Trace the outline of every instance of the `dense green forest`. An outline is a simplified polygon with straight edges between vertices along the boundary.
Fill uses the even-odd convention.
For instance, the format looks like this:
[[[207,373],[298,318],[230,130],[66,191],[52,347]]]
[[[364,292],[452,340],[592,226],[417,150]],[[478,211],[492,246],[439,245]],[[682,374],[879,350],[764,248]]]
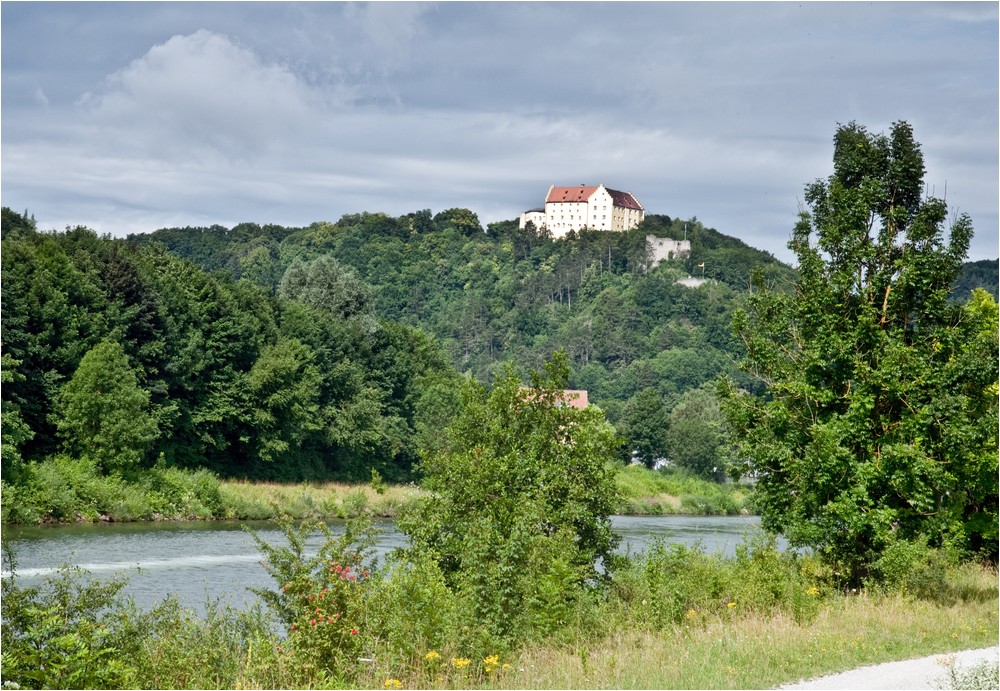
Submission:
[[[116,240],[79,227],[60,232],[38,232],[33,219],[5,208],[3,214],[4,477],[22,462],[99,447],[114,464],[204,467],[226,476],[268,479],[367,479],[372,466],[389,479],[405,479],[457,405],[457,381],[464,375],[488,384],[507,362],[524,376],[560,349],[569,354],[570,387],[584,389],[626,440],[622,448],[648,463],[667,457],[706,477],[719,476],[727,460],[725,429],[711,382],[725,373],[750,389],[756,385],[736,368],[742,346],[730,330],[731,315],[756,280],[778,287],[790,284],[795,272],[769,255],[693,220],[651,215],[636,229],[626,233],[583,231],[559,241],[513,220],[483,226],[471,210],[419,211],[398,217],[366,212],[300,228],[244,223],[234,227],[172,228]],[[132,434],[115,442],[111,421],[99,428],[96,413],[83,403],[102,385],[102,377],[121,389],[106,394],[120,418],[132,420]],[[689,256],[650,267],[646,235],[691,240]],[[987,264],[966,275],[965,291],[997,279]],[[677,282],[690,274],[710,280],[693,289]],[[137,419],[147,421],[144,434],[135,434]]]
[[[559,241],[512,221],[490,224],[484,230],[474,212],[453,208],[435,215],[426,210],[399,217],[367,213],[343,216],[337,223],[316,223],[304,229],[242,224],[232,228],[176,228],[128,237],[131,243],[160,244],[175,255],[278,293],[283,275],[297,264],[331,256],[367,286],[375,314],[431,333],[447,352],[456,370],[488,383],[501,363],[513,363],[522,374],[541,365],[556,349],[565,349],[572,363],[571,387],[584,389],[631,442],[628,447],[649,449],[646,457],[664,456],[669,442],[663,425],[650,425],[647,420],[666,417],[686,395],[705,398],[698,389],[724,371],[737,376],[733,358],[740,353],[729,328],[731,309],[748,287],[752,269],[763,268],[769,281],[785,283],[794,273],[768,254],[704,226],[695,219],[683,221],[652,215],[636,230],[625,233],[584,231]],[[646,235],[690,239],[693,249],[686,259],[648,267]],[[677,279],[703,273],[711,281],[696,289],[677,284]],[[719,434],[713,434],[710,455],[715,454]]]
[[[3,481],[15,481],[24,461],[42,459],[61,453],[90,456],[103,470],[125,472],[157,462],[170,466],[207,468],[226,476],[287,480],[318,478],[370,478],[372,466],[389,479],[408,478],[423,434],[437,429],[455,394],[457,375],[433,340],[414,328],[373,316],[369,302],[357,300],[347,309],[339,283],[320,284],[330,276],[313,276],[308,299],[288,299],[246,280],[236,280],[223,273],[209,273],[156,247],[103,238],[82,227],[56,233],[37,233],[29,219],[4,208],[2,257],[3,383]]]
[[[1000,264],[997,260],[980,260],[973,262],[967,262],[963,265],[962,270],[953,287],[951,298],[954,302],[964,303],[969,300],[974,289],[980,288],[990,293],[995,300],[1000,298],[998,291]]]

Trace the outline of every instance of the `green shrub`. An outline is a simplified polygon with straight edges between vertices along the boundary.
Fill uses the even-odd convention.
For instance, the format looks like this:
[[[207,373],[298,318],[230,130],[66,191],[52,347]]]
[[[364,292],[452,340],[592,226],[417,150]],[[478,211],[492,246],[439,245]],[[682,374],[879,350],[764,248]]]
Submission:
[[[778,551],[773,537],[754,537],[738,547],[733,557],[705,553],[700,546],[693,547],[656,541],[644,554],[624,560],[625,564],[616,570],[612,590],[612,600],[618,603],[618,615],[635,625],[656,630],[670,626],[695,624],[714,618],[741,616],[751,612],[767,613],[785,611],[802,623],[808,621],[818,612],[827,585],[821,580],[815,559]]]
[[[470,654],[487,656],[529,638],[535,625],[550,629],[565,620],[566,607],[586,580],[601,578],[594,567],[598,559],[609,558],[616,543],[609,518],[618,503],[614,468],[605,461],[614,456],[619,440],[597,408],[578,410],[562,404],[562,392],[569,372],[565,355],[557,353],[542,373],[532,373],[532,387],[522,387],[516,374],[509,367],[489,392],[471,381],[463,392],[463,409],[454,419],[437,451],[423,459],[426,496],[400,518],[399,526],[411,539],[410,554],[427,553],[435,558],[449,588],[460,598],[458,620],[466,629]]]
[[[425,553],[415,553],[408,559],[397,559],[384,578],[378,579],[373,586],[370,616],[378,622],[372,621],[381,635],[385,651],[393,659],[405,661],[420,657],[432,650],[441,650],[455,642],[457,599],[447,587],[442,573],[436,561]]]
[[[25,484],[12,485],[0,481],[0,513],[0,521],[4,524],[34,524],[41,521],[42,515],[38,509],[37,500],[33,486]]]
[[[129,659],[136,653],[136,642],[125,630],[117,596],[126,583],[122,580],[89,581],[81,577],[83,572],[65,565],[39,587],[21,587],[17,580],[15,559],[5,549],[4,564],[15,575],[3,579],[1,603],[3,647],[1,651],[4,684],[22,688],[125,688],[130,675]]]
[[[951,596],[950,589],[944,585],[951,580],[948,577],[950,571],[959,564],[955,554],[947,550],[931,548],[927,544],[926,538],[913,541],[897,540],[884,549],[878,559],[871,564],[871,574],[866,582],[866,587],[884,592],[899,592],[911,594],[921,599],[946,600]]]
[[[277,651],[278,641],[273,631],[273,621],[257,606],[239,610],[210,601],[206,603],[205,614],[197,615],[182,606],[172,597],[165,600],[149,612],[133,616],[130,625],[141,644],[132,659],[131,687],[165,689],[214,688],[246,688],[247,679],[255,679],[261,688],[290,688],[294,686],[290,669]]]

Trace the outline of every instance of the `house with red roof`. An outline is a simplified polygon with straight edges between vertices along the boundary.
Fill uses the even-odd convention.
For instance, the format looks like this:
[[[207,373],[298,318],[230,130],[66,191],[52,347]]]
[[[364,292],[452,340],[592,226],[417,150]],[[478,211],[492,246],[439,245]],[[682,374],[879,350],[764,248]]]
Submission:
[[[610,231],[626,231],[636,226],[644,217],[644,208],[632,193],[609,189],[602,184],[597,186],[582,185],[574,187],[562,187],[550,186],[543,208],[528,210],[521,215],[519,226],[523,229],[530,220],[537,227],[545,226],[554,238],[561,238],[571,231],[578,231],[583,228]]]

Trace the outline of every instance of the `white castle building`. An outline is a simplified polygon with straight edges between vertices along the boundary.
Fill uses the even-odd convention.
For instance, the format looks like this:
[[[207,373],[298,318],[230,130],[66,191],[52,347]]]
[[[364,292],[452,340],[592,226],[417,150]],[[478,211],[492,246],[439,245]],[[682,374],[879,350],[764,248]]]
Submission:
[[[597,186],[556,187],[551,185],[543,208],[532,209],[521,214],[519,225],[522,230],[530,221],[538,228],[546,227],[551,233],[553,238],[561,238],[571,231],[578,231],[583,228],[594,230],[617,231],[631,230],[644,219],[644,208],[632,193],[609,189],[602,184]]]

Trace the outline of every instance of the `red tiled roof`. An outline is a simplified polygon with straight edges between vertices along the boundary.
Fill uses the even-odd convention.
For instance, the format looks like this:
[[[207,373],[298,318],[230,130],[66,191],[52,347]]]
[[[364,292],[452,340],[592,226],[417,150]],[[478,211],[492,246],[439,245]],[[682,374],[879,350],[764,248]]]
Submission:
[[[586,202],[599,186],[586,186],[582,185],[574,187],[552,187],[546,199],[546,203],[563,203]],[[614,206],[638,210],[644,210],[631,193],[605,188],[612,198]]]
[[[612,196],[614,206],[628,208],[638,210],[642,210],[642,206],[638,202],[631,193],[618,191],[618,190],[607,189],[608,193]]]
[[[588,394],[587,390],[564,390],[562,395],[563,401],[575,408],[582,410],[588,406]]]
[[[567,405],[574,408],[582,410],[587,407],[589,403],[587,390],[563,390],[559,396],[563,405]],[[522,386],[518,388],[523,394],[526,400],[530,401],[534,399],[534,390],[530,387]]]
[[[597,190],[597,186],[579,186],[575,187],[553,187],[550,191],[546,199],[546,203],[555,202],[586,202],[593,193]]]

